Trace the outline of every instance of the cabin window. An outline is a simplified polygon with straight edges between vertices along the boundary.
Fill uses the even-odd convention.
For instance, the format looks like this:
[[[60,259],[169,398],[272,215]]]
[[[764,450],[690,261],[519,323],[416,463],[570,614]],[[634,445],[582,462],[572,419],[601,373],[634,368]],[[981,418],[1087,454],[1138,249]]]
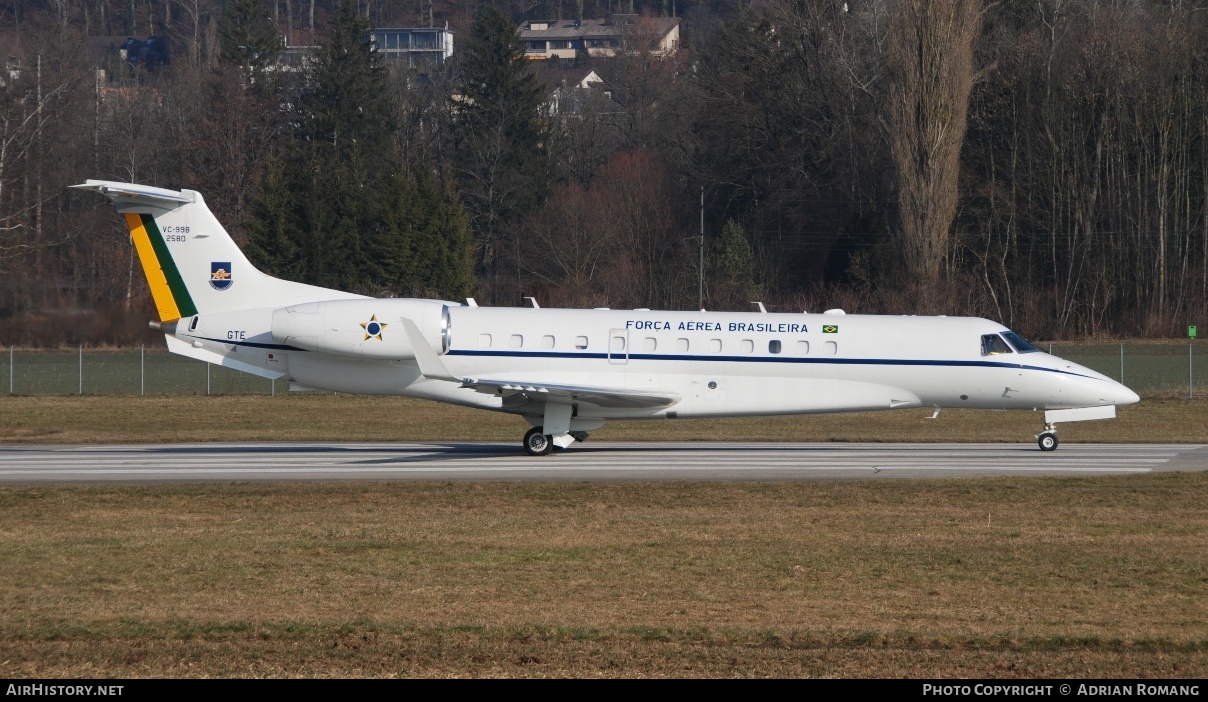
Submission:
[[[588,348],[588,338],[585,336],[577,336],[575,340],[575,348],[580,350],[584,350]]]
[[[796,343],[797,354],[802,355],[808,355],[810,352],[810,342],[807,340],[801,340]]]
[[[713,353],[717,353],[721,352],[722,348],[722,341],[719,339],[710,339],[708,345],[709,351]]]
[[[626,340],[624,336],[612,336],[610,340],[610,350],[613,352],[621,352],[625,350],[626,344]]]
[[[983,356],[992,355],[1007,354],[1012,353],[1012,349],[1000,335],[996,334],[987,334],[981,336],[981,353]]]
[[[676,347],[677,351],[683,352],[687,352],[690,347],[688,338],[678,338],[676,341]]]
[[[773,354],[777,354],[781,353],[782,345],[780,340],[770,340],[768,344],[768,349],[769,353]]]
[[[834,341],[826,341],[824,347],[824,351],[825,355],[837,355],[837,343]]]
[[[492,338],[491,334],[485,333],[479,335],[479,348],[489,348],[492,344]]]
[[[510,348],[521,348],[523,345],[523,336],[521,335],[515,334],[510,336],[509,343]]]
[[[554,336],[550,335],[546,335],[542,337],[541,343],[541,347],[545,349],[550,349],[554,348],[555,344],[555,340]]]
[[[1018,353],[1024,353],[1039,352],[1037,348],[1025,339],[1013,331],[1002,332],[1002,335]]]
[[[754,349],[754,345],[753,340],[745,339],[740,342],[740,349],[741,353],[747,354],[752,353]]]
[[[657,339],[652,337],[646,337],[643,341],[643,351],[648,352],[654,352],[657,348]]]

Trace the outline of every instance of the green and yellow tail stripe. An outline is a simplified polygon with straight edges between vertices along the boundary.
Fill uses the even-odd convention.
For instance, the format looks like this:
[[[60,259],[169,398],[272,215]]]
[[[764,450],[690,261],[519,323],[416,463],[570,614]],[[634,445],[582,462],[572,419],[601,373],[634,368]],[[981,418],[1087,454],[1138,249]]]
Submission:
[[[169,251],[161,233],[152,216],[147,214],[127,213],[125,216],[161,321],[166,322],[197,314],[196,308]]]

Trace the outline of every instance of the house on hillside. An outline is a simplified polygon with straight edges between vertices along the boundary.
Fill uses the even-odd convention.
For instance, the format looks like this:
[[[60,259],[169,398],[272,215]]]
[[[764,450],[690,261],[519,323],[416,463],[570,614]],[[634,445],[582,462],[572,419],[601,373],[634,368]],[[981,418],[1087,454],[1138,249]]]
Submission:
[[[24,52],[20,33],[13,31],[0,31],[0,56],[5,57],[4,69],[0,76],[0,88],[13,84],[20,79]]]
[[[656,56],[669,56],[679,49],[681,19],[672,17],[643,17],[636,15],[612,15],[604,19],[527,21],[518,27],[518,34],[524,44],[526,58],[537,60],[555,59],[574,60],[580,51],[591,57],[612,57],[622,53],[629,54],[647,52]]]
[[[372,30],[371,36],[376,50],[384,55],[387,61],[396,62],[405,62],[408,67],[414,68],[443,64],[453,55],[453,33],[446,28],[427,27],[419,28],[377,28]]]
[[[120,35],[86,37],[84,41],[86,53],[96,65],[115,68],[114,64],[108,63],[110,59],[127,63],[131,66],[150,70],[170,63],[169,43],[164,36],[150,36],[142,38]]]
[[[453,33],[446,27],[407,27],[395,28],[386,27],[370,29],[369,38],[374,50],[382,55],[388,63],[403,63],[410,68],[422,68],[444,64],[453,55]],[[288,71],[300,71],[312,62],[321,46],[316,45],[286,45],[279,59],[280,69]]]
[[[545,87],[546,107],[550,116],[576,116],[589,113],[602,114],[621,113],[621,106],[613,99],[613,90],[595,70],[586,67],[570,68],[562,68],[559,61],[548,64],[538,64],[534,74]]]

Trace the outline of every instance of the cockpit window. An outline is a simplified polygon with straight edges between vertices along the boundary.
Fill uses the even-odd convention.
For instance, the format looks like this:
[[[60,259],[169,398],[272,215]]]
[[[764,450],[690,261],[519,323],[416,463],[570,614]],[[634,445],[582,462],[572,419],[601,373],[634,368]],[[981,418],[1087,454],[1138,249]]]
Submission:
[[[1000,335],[996,334],[986,334],[981,337],[982,356],[990,355],[1005,354],[1012,353],[1012,349]]]
[[[1001,333],[1018,353],[1030,353],[1040,351],[1018,334],[1012,331],[1008,331]]]

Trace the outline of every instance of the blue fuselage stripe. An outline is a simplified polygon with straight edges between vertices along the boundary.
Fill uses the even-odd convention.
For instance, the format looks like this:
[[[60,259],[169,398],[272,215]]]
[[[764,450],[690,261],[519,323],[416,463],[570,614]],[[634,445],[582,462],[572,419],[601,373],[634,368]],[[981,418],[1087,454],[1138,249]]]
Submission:
[[[820,358],[806,358],[783,356],[710,356],[679,354],[643,354],[628,354],[628,360],[669,361],[766,363],[852,365],[959,367],[977,367],[1031,370],[1083,377],[1089,376],[1059,369],[1013,363],[986,361],[917,359]],[[610,354],[594,352],[525,351],[505,351],[458,349],[451,349],[446,354],[450,356],[541,358],[608,359]],[[627,357],[618,355],[618,360]]]
[[[193,337],[209,341],[236,346],[274,350],[289,351],[306,351],[303,349],[288,345],[272,344],[244,341],[221,339],[206,337]]]

